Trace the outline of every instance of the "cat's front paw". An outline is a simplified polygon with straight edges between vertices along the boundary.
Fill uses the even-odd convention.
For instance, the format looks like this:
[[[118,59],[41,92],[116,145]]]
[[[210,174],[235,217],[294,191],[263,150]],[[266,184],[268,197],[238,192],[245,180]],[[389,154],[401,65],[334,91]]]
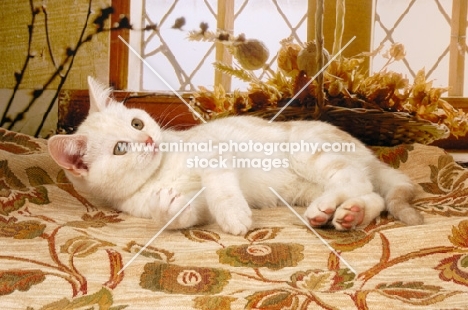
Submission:
[[[223,201],[216,205],[214,213],[216,221],[223,231],[230,234],[237,235],[245,235],[251,227],[252,223],[252,212],[245,199],[240,199],[232,198]]]
[[[186,206],[187,200],[175,190],[171,188],[162,188],[157,190],[153,191],[150,206],[152,218],[162,224],[165,224],[174,218],[175,215],[185,207],[185,208],[173,221],[169,227],[171,229],[177,229],[186,228],[193,225],[191,205]]]

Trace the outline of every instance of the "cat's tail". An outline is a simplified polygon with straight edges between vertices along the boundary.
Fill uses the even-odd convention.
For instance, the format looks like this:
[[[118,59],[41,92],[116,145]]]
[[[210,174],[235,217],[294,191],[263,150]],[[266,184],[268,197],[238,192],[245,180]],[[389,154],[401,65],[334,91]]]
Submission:
[[[379,193],[384,197],[386,204],[386,208],[389,213],[399,220],[409,225],[418,225],[424,223],[424,218],[411,204],[415,194],[415,187],[410,178],[399,171],[383,164],[381,166],[378,170],[376,183],[379,187]]]

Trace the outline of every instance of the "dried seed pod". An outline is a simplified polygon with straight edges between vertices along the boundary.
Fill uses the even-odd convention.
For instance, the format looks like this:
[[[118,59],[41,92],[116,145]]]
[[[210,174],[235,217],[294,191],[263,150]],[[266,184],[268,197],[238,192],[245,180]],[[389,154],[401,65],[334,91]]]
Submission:
[[[340,80],[333,80],[335,81],[331,82],[328,88],[328,93],[331,97],[335,97],[339,95],[343,91],[344,85],[343,87],[343,82]]]
[[[264,43],[256,39],[252,39],[246,40],[244,36],[240,36],[232,45],[232,54],[243,68],[247,70],[254,70],[262,68],[265,64],[269,57],[269,52],[267,48]]]
[[[293,76],[298,70],[297,59],[298,55],[302,48],[299,44],[292,42],[292,37],[288,37],[290,38],[285,39],[280,42],[281,47],[278,53],[277,63],[279,68],[287,75]]]
[[[388,52],[388,58],[393,58],[397,61],[404,59],[406,55],[405,48],[403,44],[399,43],[394,43]]]
[[[307,76],[312,77],[322,68],[318,68],[316,60],[316,45],[315,41],[310,41],[312,42],[308,42],[306,48],[300,51],[297,58],[297,63],[299,70],[306,72]],[[325,49],[323,49],[323,54],[324,64],[328,62],[330,58],[328,51]]]

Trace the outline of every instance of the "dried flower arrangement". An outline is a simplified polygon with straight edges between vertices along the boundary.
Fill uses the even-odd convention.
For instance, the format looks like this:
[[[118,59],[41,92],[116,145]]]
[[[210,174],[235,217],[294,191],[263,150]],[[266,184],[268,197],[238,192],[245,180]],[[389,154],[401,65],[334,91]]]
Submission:
[[[350,58],[338,57],[330,62],[320,79],[309,81],[330,58],[329,53],[322,47],[323,41],[319,40],[302,44],[295,43],[291,37],[281,41],[281,47],[277,55],[278,70],[265,80],[258,79],[252,71],[263,67],[269,56],[269,52],[261,41],[253,39],[246,39],[244,35],[235,37],[220,33],[209,32],[205,31],[193,31],[189,33],[188,40],[201,41],[217,41],[225,44],[240,66],[233,66],[218,62],[214,64],[216,69],[249,83],[249,87],[246,92],[236,91],[230,94],[226,93],[222,86],[216,86],[211,91],[201,85],[191,104],[206,119],[245,114],[271,118],[287,103],[288,106],[277,120],[309,119],[318,119],[328,121],[350,132],[368,144],[381,145],[390,145],[415,142],[430,143],[437,139],[446,138],[450,133],[457,137],[466,135],[468,131],[468,116],[461,110],[457,110],[440,97],[448,88],[434,88],[431,81],[427,81],[424,69],[418,72],[412,85],[402,74],[388,70],[388,65],[405,57],[404,45],[394,44],[383,56],[389,60],[380,71],[368,76],[363,68],[365,58],[381,53],[382,47],[373,52],[365,52]],[[337,19],[337,28],[333,50],[334,55],[341,46],[343,12],[337,12],[341,21]],[[322,38],[319,13],[318,13],[316,38]]]

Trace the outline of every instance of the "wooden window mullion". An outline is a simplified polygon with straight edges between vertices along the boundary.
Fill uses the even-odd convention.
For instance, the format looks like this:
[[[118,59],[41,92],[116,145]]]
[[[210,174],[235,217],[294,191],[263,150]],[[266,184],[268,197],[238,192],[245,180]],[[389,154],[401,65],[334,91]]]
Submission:
[[[123,44],[119,38],[119,35],[128,42],[130,37],[129,30],[125,29],[115,31],[111,31],[110,35],[109,68],[110,66],[109,75],[109,84],[116,89],[127,89],[128,65],[129,49]],[[114,9],[114,12],[111,16],[111,26],[120,21],[120,15],[130,16],[130,0],[122,0],[120,1],[112,1],[112,5]]]
[[[354,35],[356,38],[348,48],[343,53],[344,56],[349,57],[357,55],[365,51],[370,51],[372,47],[372,34],[374,10],[374,0],[354,0],[345,2],[345,16],[344,31],[341,45],[345,45]],[[326,49],[331,53],[334,41],[334,35],[336,20],[336,1],[324,1],[325,6],[324,23],[323,27],[324,31],[324,41]],[[307,34],[307,41],[311,41],[315,39],[315,17],[317,2],[316,0],[308,0],[308,11]],[[370,64],[366,62],[367,68]]]
[[[467,25],[468,1],[464,0],[453,0],[452,5],[451,32],[450,45],[449,49],[450,53],[449,62],[449,86],[450,84],[449,96],[462,96],[464,87],[465,58],[466,50],[466,33]]]
[[[218,0],[217,24],[217,28],[220,30],[226,31],[232,36],[234,29],[234,0]],[[224,46],[222,43],[216,42],[216,55],[215,57],[216,61],[224,63],[230,65],[232,64],[232,56]],[[215,69],[215,85],[222,85],[226,92],[231,92],[231,84],[232,78],[228,75],[221,72]]]

